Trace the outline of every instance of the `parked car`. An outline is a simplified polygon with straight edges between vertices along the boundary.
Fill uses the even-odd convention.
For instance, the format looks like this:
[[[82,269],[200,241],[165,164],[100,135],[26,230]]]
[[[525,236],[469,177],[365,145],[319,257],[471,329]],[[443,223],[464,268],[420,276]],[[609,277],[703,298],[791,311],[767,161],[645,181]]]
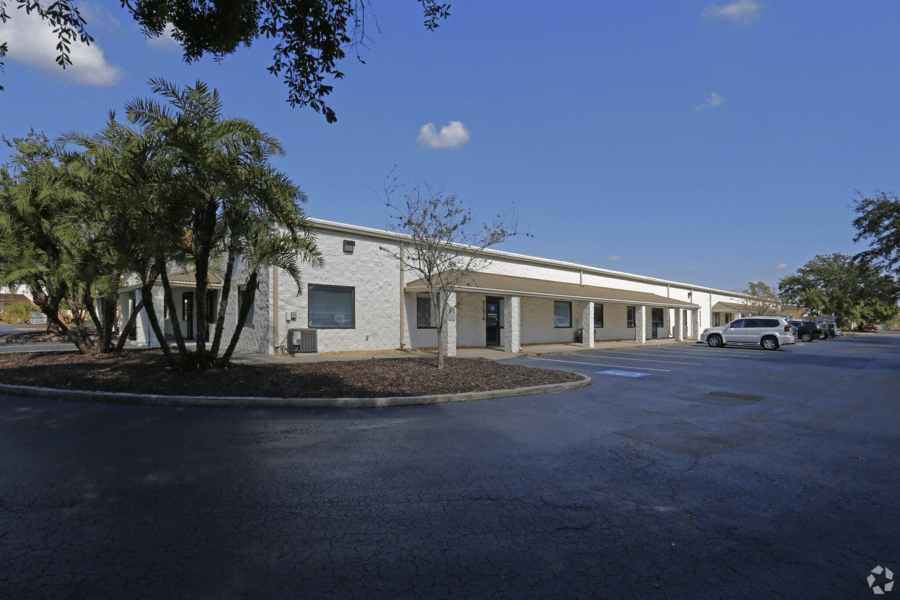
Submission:
[[[792,320],[787,322],[797,329],[798,337],[804,342],[810,342],[815,339],[826,339],[827,337],[826,333],[820,325],[813,321],[798,321]]]
[[[738,319],[724,326],[708,328],[702,332],[700,339],[712,347],[719,347],[731,344],[745,344],[758,345],[768,350],[774,350],[786,344],[794,344],[793,326],[783,317],[752,317]]]
[[[867,324],[861,325],[857,327],[857,331],[864,332],[875,332],[879,331],[879,326],[874,323]]]

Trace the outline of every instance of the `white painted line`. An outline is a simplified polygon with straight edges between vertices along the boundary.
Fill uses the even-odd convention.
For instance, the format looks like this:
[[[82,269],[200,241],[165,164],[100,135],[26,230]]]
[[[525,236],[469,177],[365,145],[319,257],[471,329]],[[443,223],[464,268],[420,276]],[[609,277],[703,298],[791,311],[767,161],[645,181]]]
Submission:
[[[665,354],[657,353],[645,353],[648,355],[653,356],[690,358],[701,357],[699,353],[696,355],[692,355],[688,353],[680,352],[673,352]],[[644,353],[640,351],[631,352],[627,351],[611,351],[602,351],[603,354],[614,354],[639,355],[644,355]],[[718,356],[710,357],[712,356],[702,355],[703,360],[728,360],[728,357]],[[586,354],[578,354],[582,356],[589,356]]]
[[[613,359],[616,360],[629,360],[645,362],[657,362],[674,364],[697,365],[702,365],[702,363],[690,362],[686,362],[670,361],[649,359],[633,358],[625,358],[618,356],[614,356]],[[588,356],[590,355],[578,354],[576,352],[575,356]],[[606,354],[614,354],[610,352]]]
[[[541,360],[551,362],[558,362],[583,365],[588,366],[603,366],[631,369],[638,368],[633,366],[623,365],[615,365],[594,363],[582,361],[569,361],[565,360],[530,357],[529,360]],[[658,369],[646,367],[639,367],[643,370],[651,370],[658,371],[669,372],[672,370],[666,369]]]

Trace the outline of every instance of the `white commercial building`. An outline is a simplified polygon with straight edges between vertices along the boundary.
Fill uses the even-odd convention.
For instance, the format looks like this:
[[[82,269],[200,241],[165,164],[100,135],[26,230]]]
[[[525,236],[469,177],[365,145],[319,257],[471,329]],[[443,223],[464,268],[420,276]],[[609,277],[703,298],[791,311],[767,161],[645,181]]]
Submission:
[[[696,339],[703,328],[726,316],[737,318],[748,297],[742,294],[548,259],[491,250],[483,252],[487,263],[450,292],[451,311],[443,333],[446,354],[453,357],[458,347],[500,347],[513,354],[524,345],[580,341],[586,348],[605,340],[634,340],[637,344],[655,338]],[[283,272],[272,268],[260,273],[258,291],[238,348],[270,354],[295,348],[306,352],[371,351],[405,348],[437,347],[437,336],[426,286],[394,257],[405,238],[392,232],[311,219],[325,264],[322,269],[304,268],[301,288]],[[196,332],[194,282],[190,271],[171,274],[177,319],[188,339]],[[226,346],[236,322],[239,285],[247,280],[246,269],[239,265],[234,276],[223,342]],[[140,299],[140,288],[133,283],[120,293],[120,317],[123,323]],[[139,344],[156,346],[146,315],[142,310],[135,335]],[[163,315],[166,334],[172,334],[173,317],[163,306],[161,285],[154,288],[156,314]],[[217,305],[223,279],[211,274],[208,301]]]

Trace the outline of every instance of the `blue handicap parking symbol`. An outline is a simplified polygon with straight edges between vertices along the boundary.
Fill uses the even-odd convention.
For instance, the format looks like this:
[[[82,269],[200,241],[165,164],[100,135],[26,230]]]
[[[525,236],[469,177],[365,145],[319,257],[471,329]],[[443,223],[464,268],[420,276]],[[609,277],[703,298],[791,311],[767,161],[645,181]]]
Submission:
[[[620,376],[629,377],[640,377],[649,375],[649,373],[644,373],[624,371],[614,370],[603,371],[595,372],[595,374],[603,374]]]

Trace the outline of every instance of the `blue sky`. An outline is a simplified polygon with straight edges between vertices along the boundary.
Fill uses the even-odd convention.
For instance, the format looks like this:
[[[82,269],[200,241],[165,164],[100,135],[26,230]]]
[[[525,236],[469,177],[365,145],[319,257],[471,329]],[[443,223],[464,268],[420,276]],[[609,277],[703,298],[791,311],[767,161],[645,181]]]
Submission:
[[[185,86],[201,80],[220,90],[228,115],[246,117],[281,141],[287,154],[275,163],[309,194],[305,210],[309,216],[383,229],[390,217],[376,195],[392,168],[404,183],[427,179],[470,204],[484,220],[513,206],[533,235],[504,243],[504,250],[736,291],[753,281],[776,282],[819,254],[855,253],[852,202],[855,192],[898,191],[900,56],[896,43],[900,4],[892,0],[792,2],[720,1],[566,2],[562,12],[504,0],[453,3],[450,20],[428,33],[414,0],[372,0],[378,28],[370,27],[361,65],[351,51],[329,102],[339,117],[334,125],[310,109],[289,107],[286,87],[266,70],[272,54],[265,40],[216,63],[210,58],[187,66],[171,39],[147,41],[118,1],[81,3],[96,42],[88,49],[75,48],[75,66],[63,72],[53,62],[53,38],[8,2],[13,19],[0,26],[0,39],[10,42],[0,94],[0,130],[7,138],[26,134],[30,126],[52,138],[68,130],[95,132],[112,109],[124,118],[123,103],[149,94],[148,78],[162,77]],[[6,146],[0,149],[0,163],[9,157]]]

